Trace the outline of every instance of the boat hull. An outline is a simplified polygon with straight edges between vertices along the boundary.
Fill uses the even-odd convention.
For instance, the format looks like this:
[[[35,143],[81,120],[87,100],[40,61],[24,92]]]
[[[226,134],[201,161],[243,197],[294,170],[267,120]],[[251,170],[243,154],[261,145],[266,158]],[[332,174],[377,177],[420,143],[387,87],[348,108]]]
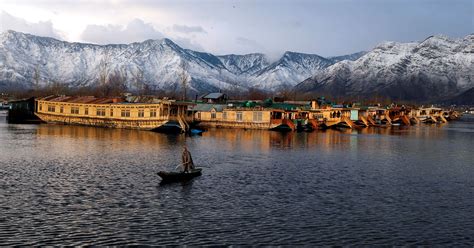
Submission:
[[[73,117],[54,114],[35,113],[41,120],[47,123],[56,124],[76,125],[89,126],[111,128],[133,129],[146,130],[154,130],[164,125],[169,121],[166,120],[143,120],[139,121],[135,120],[125,120],[110,118],[100,118],[83,116]]]
[[[187,172],[171,172],[161,171],[157,173],[162,179],[162,182],[175,182],[191,180],[193,178],[201,175],[202,170],[203,169],[200,168],[196,169],[191,170],[193,171]]]

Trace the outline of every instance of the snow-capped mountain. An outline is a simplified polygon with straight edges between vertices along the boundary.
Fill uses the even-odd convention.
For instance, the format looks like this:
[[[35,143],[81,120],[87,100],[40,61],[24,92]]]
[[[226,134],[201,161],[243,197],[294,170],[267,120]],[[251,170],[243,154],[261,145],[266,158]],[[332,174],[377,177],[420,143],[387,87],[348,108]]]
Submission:
[[[360,52],[359,52],[347,55],[337,56],[328,57],[328,59],[329,59],[335,63],[338,62],[345,60],[348,60],[353,61],[358,59],[367,53],[367,51],[362,51]]]
[[[109,78],[113,75],[119,75],[124,78],[130,88],[135,88],[140,84],[145,84],[154,88],[161,88],[172,91],[179,87],[183,69],[190,80],[190,89],[196,92],[230,88],[234,86],[238,81],[235,75],[226,70],[220,60],[211,54],[201,53],[183,49],[168,39],[156,40],[149,40],[139,43],[134,43],[127,45],[107,45],[103,46],[79,43],[70,43],[50,38],[35,36],[12,31],[7,31],[0,36],[0,80],[4,84],[31,87],[36,80],[41,85],[56,82],[67,84],[73,87],[98,84],[102,78]]]
[[[354,61],[342,61],[324,69],[321,73],[315,75],[296,86],[295,90],[311,94],[353,96],[388,96],[394,99],[419,100],[429,100],[427,101],[446,99],[460,94],[474,87],[474,35],[469,35],[462,39],[450,39],[444,36],[432,36],[421,42],[406,43],[386,42],[379,45],[371,51]]]
[[[267,90],[279,89],[283,86],[292,86],[317,73],[322,69],[335,62],[317,55],[286,52],[276,63],[270,63],[264,54],[230,55],[215,56],[209,53],[198,52],[182,48],[169,39],[155,40],[149,40],[137,43],[112,45],[99,45],[80,43],[70,43],[50,38],[31,35],[13,31],[8,31],[0,34],[0,89],[16,87],[21,88],[32,88],[36,83],[43,86],[53,82],[65,84],[72,87],[96,85],[118,75],[126,81],[129,88],[133,90],[145,86],[154,89],[163,89],[169,91],[175,91],[180,89],[183,76],[189,79],[189,90],[195,92],[207,92],[222,89],[243,90],[253,87]]]
[[[254,80],[256,88],[264,88],[273,90],[277,90],[283,87],[292,87],[308,77],[308,75],[315,75],[323,69],[333,64],[334,62],[319,55],[290,52],[285,52],[283,56],[279,60],[254,74]]]
[[[239,55],[233,55],[235,54],[219,56],[218,57],[220,60],[229,71],[236,75],[246,75],[248,76],[253,75],[267,67],[269,64],[268,60],[264,54],[254,53],[255,54]]]

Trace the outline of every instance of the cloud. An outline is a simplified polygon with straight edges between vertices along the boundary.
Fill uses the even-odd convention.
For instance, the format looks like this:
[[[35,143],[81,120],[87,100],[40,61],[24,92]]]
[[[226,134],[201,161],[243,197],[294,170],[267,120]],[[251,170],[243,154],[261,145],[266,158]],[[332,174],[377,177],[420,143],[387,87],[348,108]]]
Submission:
[[[260,50],[264,49],[264,45],[263,47],[261,44],[254,40],[249,39],[242,37],[237,37],[235,40],[238,45],[241,46],[248,48]]]
[[[94,43],[99,44],[108,44],[127,43],[138,42],[143,41],[149,39],[161,39],[165,37],[161,32],[155,29],[151,23],[146,23],[142,20],[137,18],[128,23],[126,26],[118,25],[88,25],[81,35],[81,39],[85,41]]]
[[[42,21],[35,23],[28,22],[24,19],[13,16],[8,13],[4,11],[0,11],[0,31],[3,32],[8,30],[12,30],[42,36],[51,37],[59,39],[62,39],[62,37],[58,31],[54,29],[51,21]]]
[[[149,39],[161,39],[166,37],[171,39],[181,47],[198,51],[204,51],[204,48],[200,44],[196,43],[194,39],[187,37],[167,35],[156,29],[154,27],[151,23],[146,23],[140,19],[134,19],[125,26],[119,25],[88,25],[81,35],[81,40],[98,44],[111,44],[140,42]],[[196,32],[201,31],[206,32],[200,27],[191,27],[176,25],[174,25],[173,29],[177,26],[183,30],[181,31]]]
[[[194,26],[178,25],[176,24],[172,27],[175,32],[186,33],[208,33],[200,26]]]
[[[183,48],[188,49],[190,49],[196,51],[204,52],[205,50],[201,45],[193,41],[192,39],[183,37],[175,37],[171,39],[173,40],[173,41]]]

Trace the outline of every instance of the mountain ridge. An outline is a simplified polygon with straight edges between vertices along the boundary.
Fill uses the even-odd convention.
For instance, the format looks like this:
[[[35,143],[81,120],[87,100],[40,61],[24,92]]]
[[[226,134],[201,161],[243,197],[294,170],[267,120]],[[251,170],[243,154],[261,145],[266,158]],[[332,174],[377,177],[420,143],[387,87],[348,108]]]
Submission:
[[[295,87],[295,91],[307,94],[322,94],[334,96],[356,96],[369,97],[375,95],[380,95],[396,99],[419,101],[442,101],[461,94],[474,86],[474,46],[474,35],[469,35],[463,38],[453,39],[446,36],[431,36],[420,42],[401,43],[397,42],[383,42],[357,60],[351,61],[342,61],[329,66],[319,73],[303,81]]]
[[[261,53],[217,55],[210,53],[195,51],[181,47],[169,39],[149,40],[127,44],[116,44],[100,45],[88,43],[71,42],[12,31],[8,31],[0,34],[0,90],[12,88],[30,89],[36,86],[46,86],[52,82],[58,82],[72,87],[97,86],[119,75],[126,83],[129,90],[138,90],[142,88],[157,89],[173,92],[181,90],[183,77],[188,80],[189,93],[203,93],[222,90],[231,91],[245,91],[251,89],[257,89],[274,92],[290,90],[306,95],[351,96],[369,97],[375,95],[385,96],[395,99],[422,101],[441,101],[452,98],[474,87],[474,34],[462,38],[454,39],[441,35],[430,36],[420,42],[382,42],[369,51],[340,56],[324,57],[314,54],[300,53],[287,51],[278,60],[271,62],[266,55]]]
[[[182,48],[171,40],[166,38],[158,40],[148,40],[126,44],[114,44],[100,45],[88,43],[70,42],[62,41],[54,38],[37,36],[13,31],[8,31],[0,34],[0,88],[6,88],[13,85],[24,88],[31,88],[36,80],[43,86],[51,82],[59,82],[75,87],[97,85],[100,78],[109,78],[115,74],[120,74],[125,80],[130,89],[135,89],[139,81],[150,88],[174,91],[181,87],[180,76],[184,72],[189,78],[189,89],[194,92],[204,92],[222,90],[245,90],[251,88],[258,88],[264,90],[274,90],[293,86],[316,73],[323,67],[328,66],[334,62],[318,55],[292,52],[287,52],[277,62],[271,63],[264,54],[256,53],[241,55],[219,55]]]

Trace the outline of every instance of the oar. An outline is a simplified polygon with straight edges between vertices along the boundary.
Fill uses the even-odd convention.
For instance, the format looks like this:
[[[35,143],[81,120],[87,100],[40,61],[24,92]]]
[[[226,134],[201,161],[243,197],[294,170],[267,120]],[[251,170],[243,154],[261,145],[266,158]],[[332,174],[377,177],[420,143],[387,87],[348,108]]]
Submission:
[[[175,170],[179,168],[178,167],[183,165],[183,163],[178,164],[175,168]]]
[[[175,170],[179,169],[177,168],[183,165],[183,163],[178,164],[175,168]]]
[[[207,166],[201,166],[201,165],[198,167],[205,168],[211,168],[208,162],[207,161]],[[178,167],[183,165],[183,163],[178,164],[175,168],[175,170],[179,168]]]

